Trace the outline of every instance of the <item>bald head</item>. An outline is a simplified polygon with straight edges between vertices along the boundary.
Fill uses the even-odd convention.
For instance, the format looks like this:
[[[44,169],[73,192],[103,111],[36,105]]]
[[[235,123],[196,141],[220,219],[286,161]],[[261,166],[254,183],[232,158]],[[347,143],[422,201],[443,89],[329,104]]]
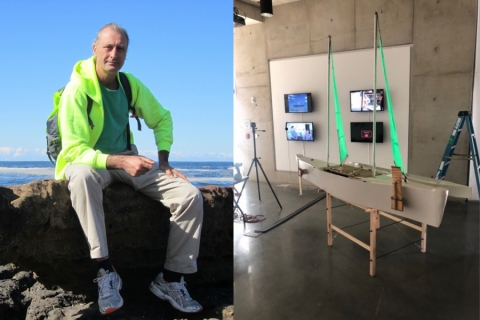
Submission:
[[[99,31],[93,45],[93,52],[96,59],[96,70],[99,81],[108,88],[113,89],[117,88],[116,76],[118,72],[123,66],[126,58],[128,46],[128,36],[125,30],[116,24],[108,24]]]
[[[106,29],[110,29],[119,33],[123,34],[124,38],[125,37],[127,48],[128,48],[129,43],[129,39],[127,31],[122,27],[116,23],[114,23],[112,22],[105,25],[98,31],[96,37],[94,41],[94,45],[97,45],[100,37],[102,36],[104,30]]]

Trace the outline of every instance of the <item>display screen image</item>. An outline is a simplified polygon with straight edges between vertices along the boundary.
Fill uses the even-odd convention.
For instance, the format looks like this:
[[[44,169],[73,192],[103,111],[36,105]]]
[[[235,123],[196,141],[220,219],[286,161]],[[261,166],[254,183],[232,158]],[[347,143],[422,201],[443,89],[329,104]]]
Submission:
[[[290,141],[314,141],[314,137],[313,124],[312,122],[287,122],[285,127],[287,135],[287,140]]]
[[[313,109],[311,93],[298,93],[294,94],[284,94],[285,110],[286,113],[303,113],[312,112]]]
[[[374,89],[368,90],[360,90],[350,91],[351,112],[361,112],[365,111],[366,112],[373,111],[374,105]],[[384,89],[377,89],[377,106],[376,111],[384,111]]]
[[[369,142],[369,143],[373,142],[373,122],[351,122],[350,126],[351,130],[351,142]],[[376,142],[379,143],[383,143],[383,122],[376,122],[376,133],[377,137]]]

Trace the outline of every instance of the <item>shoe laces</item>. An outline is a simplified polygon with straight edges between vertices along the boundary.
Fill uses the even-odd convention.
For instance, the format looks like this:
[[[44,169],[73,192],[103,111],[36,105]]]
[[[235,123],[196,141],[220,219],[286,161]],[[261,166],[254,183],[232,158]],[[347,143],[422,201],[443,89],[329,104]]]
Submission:
[[[104,275],[93,280],[96,283],[98,283],[98,287],[99,293],[100,298],[104,298],[112,296],[115,288],[114,283],[114,278],[115,280],[114,274],[107,270]]]
[[[172,296],[176,298],[176,297],[181,298],[182,296],[188,301],[193,300],[190,296],[186,287],[186,283],[183,281],[179,282],[177,282],[169,283],[167,282],[169,290],[172,294]]]

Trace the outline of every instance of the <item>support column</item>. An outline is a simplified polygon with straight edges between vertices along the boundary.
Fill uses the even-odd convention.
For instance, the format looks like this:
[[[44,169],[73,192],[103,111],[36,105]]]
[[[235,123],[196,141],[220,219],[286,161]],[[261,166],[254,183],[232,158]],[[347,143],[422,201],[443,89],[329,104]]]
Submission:
[[[422,223],[421,230],[421,252],[426,252],[427,234],[427,225],[426,223]]]
[[[376,272],[376,234],[377,226],[378,214],[379,216],[378,210],[374,209],[368,209],[366,210],[370,212],[370,276],[374,276]]]
[[[326,195],[326,201],[327,209],[326,207],[327,215],[327,233],[328,245],[331,246],[332,246],[333,242],[332,231],[332,226],[331,228],[332,222],[332,214],[331,209],[332,211],[331,200],[331,196],[328,192]]]

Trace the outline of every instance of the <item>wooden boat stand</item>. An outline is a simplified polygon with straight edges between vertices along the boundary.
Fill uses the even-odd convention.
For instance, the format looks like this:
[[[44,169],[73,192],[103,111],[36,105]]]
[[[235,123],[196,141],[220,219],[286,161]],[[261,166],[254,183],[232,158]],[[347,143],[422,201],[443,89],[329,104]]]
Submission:
[[[420,231],[421,235],[421,242],[420,246],[421,252],[426,252],[426,242],[427,224],[423,223],[420,226],[409,222],[379,210],[349,203],[345,201],[348,204],[362,209],[366,212],[370,213],[370,244],[367,244],[356,238],[342,229],[336,226],[332,222],[332,196],[327,192],[326,197],[327,227],[327,233],[328,231],[327,241],[329,246],[333,246],[333,230],[356,243],[370,252],[370,275],[374,276],[376,272],[376,260],[377,258],[376,253],[377,231],[380,227],[380,217],[381,215],[416,230]],[[399,248],[393,251],[401,249]],[[379,257],[385,256],[385,254]],[[418,242],[416,241],[412,243]]]

